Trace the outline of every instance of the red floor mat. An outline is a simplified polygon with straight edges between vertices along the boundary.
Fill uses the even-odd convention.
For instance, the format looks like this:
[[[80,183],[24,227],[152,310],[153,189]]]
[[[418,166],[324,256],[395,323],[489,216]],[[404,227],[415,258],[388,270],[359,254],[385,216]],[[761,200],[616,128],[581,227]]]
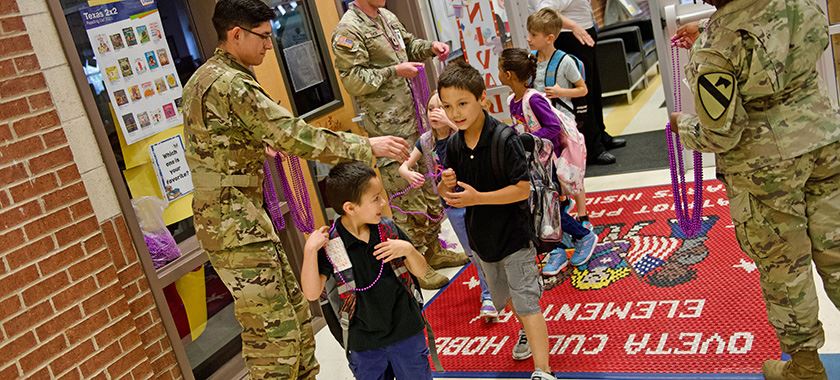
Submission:
[[[602,240],[588,265],[568,269],[549,281],[541,303],[548,324],[551,367],[556,372],[571,377],[595,377],[612,374],[646,378],[658,373],[689,377],[701,374],[760,374],[761,363],[766,359],[781,357],[778,342],[767,320],[754,264],[740,249],[735,239],[724,187],[719,181],[707,181],[704,196],[704,228],[700,238],[684,239],[675,225],[670,187],[663,186],[589,194],[589,213]],[[469,266],[427,307],[426,315],[434,329],[439,353],[446,372],[443,376],[473,376],[477,377],[520,376],[533,370],[532,360],[514,362],[510,355],[520,325],[508,312],[496,323],[488,324],[478,318],[480,291],[474,266]]]

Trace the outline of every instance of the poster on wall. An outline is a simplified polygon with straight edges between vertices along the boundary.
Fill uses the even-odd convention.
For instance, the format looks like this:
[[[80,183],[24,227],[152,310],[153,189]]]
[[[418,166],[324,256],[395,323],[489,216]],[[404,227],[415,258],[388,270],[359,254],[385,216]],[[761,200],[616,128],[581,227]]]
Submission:
[[[160,16],[154,0],[123,0],[85,8],[80,11],[92,47],[114,110],[117,116],[115,122],[119,127],[128,145],[170,128],[182,124],[181,104],[182,88],[165,36]]]
[[[485,85],[488,90],[488,99],[490,103],[490,114],[499,119],[509,119],[509,115],[504,114],[506,100],[509,90],[502,86],[498,78],[498,65],[499,57],[503,49],[502,38],[496,21],[494,0],[449,0],[452,4],[458,27],[460,43],[463,48],[463,56],[466,61],[478,70],[484,79]]]
[[[161,192],[167,201],[172,202],[192,192],[193,188],[191,173],[186,161],[184,144],[180,135],[177,135],[150,146],[150,152],[152,159],[152,163],[161,188]]]

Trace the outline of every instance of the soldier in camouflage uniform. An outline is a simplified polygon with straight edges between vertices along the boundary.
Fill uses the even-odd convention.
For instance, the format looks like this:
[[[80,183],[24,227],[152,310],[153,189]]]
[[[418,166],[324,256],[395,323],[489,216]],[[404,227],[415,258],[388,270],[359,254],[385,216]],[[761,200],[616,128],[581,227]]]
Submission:
[[[213,20],[221,42],[213,57],[198,69],[184,87],[186,152],[195,188],[193,206],[196,235],[215,269],[234,297],[236,316],[242,326],[243,353],[251,378],[314,379],[319,367],[314,355],[314,340],[309,309],[270,220],[264,210],[262,194],[264,147],[270,146],[296,156],[331,163],[354,160],[371,163],[374,155],[404,159],[409,147],[403,139],[394,137],[367,138],[312,127],[279,106],[264,92],[248,67],[261,63],[266,51],[271,49],[271,26],[267,21],[274,17],[274,12],[259,0],[222,0],[217,3]]]
[[[407,80],[417,75],[419,62],[435,55],[446,56],[449,51],[448,45],[438,42],[431,42],[418,39],[407,31],[394,14],[385,9],[385,0],[356,0],[342,18],[333,34],[332,43],[336,66],[346,90],[356,98],[365,118],[364,126],[369,136],[392,135],[402,137],[413,144],[419,136],[416,124],[413,98]],[[397,211],[393,216],[396,223],[409,237],[433,268],[438,268],[464,265],[469,259],[463,254],[457,254],[441,248],[439,240],[440,221],[429,220],[426,216],[405,214]],[[442,207],[438,197],[434,192],[432,181],[426,181],[423,186],[393,200],[394,205],[405,211],[441,215]],[[381,159],[377,162],[385,190],[390,196],[406,188],[410,185],[398,173],[399,163],[389,159]],[[438,289],[449,281],[443,275],[430,278],[419,278],[421,286],[426,289]]]
[[[835,307],[840,308],[840,139],[840,115],[820,86],[816,63],[829,43],[826,17],[813,0],[705,0],[718,8],[692,48],[686,72],[694,97],[698,115],[676,114],[671,115],[672,129],[678,129],[683,142],[691,149],[716,153],[718,177],[726,184],[737,238],[742,249],[756,262],[769,319],[775,329],[783,350],[793,356],[791,361],[768,360],[762,368],[767,379],[826,379],[826,374],[816,350],[824,344],[824,333],[818,317],[818,303],[812,268],[813,262]],[[685,29],[678,33],[678,40],[682,38]]]

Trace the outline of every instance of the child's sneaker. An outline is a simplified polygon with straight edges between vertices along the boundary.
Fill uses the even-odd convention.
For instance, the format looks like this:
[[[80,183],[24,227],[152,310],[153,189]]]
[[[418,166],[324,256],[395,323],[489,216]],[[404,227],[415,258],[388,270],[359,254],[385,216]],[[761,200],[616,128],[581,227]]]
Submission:
[[[574,266],[579,266],[585,264],[591,257],[598,242],[598,236],[591,232],[575,242],[575,251],[571,258],[571,264]]]
[[[480,309],[480,316],[486,320],[492,320],[498,318],[498,312],[493,304],[492,300],[483,300],[482,305]]]
[[[540,369],[536,369],[532,374],[530,378],[532,380],[556,380],[556,378],[552,374],[548,373],[545,372]]]
[[[518,333],[518,339],[516,344],[514,345],[512,354],[514,359],[519,361],[529,359],[532,355],[532,354],[524,329],[520,329]]]
[[[567,266],[568,262],[565,250],[561,247],[557,247],[549,253],[549,257],[547,262],[542,271],[542,275],[548,277],[557,275],[561,271]]]
[[[588,217],[588,215],[583,215],[585,216],[579,216],[576,218],[578,222],[580,222],[583,227],[586,228],[591,231],[593,230],[593,226]]]

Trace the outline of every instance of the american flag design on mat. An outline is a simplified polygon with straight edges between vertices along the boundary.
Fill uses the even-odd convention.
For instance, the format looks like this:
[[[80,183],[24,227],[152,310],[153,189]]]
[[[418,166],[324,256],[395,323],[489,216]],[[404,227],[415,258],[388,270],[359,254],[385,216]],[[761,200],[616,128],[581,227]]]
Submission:
[[[631,243],[631,248],[625,255],[625,259],[640,276],[644,276],[652,270],[662,265],[671,253],[677,250],[681,244],[680,240],[672,237],[654,236],[632,236],[627,238]]]

